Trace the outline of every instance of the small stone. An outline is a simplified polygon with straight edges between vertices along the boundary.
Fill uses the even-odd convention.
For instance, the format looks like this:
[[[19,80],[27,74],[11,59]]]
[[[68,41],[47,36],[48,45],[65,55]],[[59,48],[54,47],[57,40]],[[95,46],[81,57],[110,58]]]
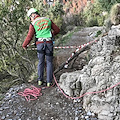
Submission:
[[[87,115],[90,116],[93,114],[89,111],[88,113],[87,111]]]
[[[111,112],[106,110],[101,110],[103,111],[99,114],[103,115],[107,115]]]
[[[60,104],[58,103],[57,101],[56,105]]]
[[[76,102],[80,102],[80,99],[74,99],[75,104]]]
[[[10,107],[4,107],[4,110],[8,109]]]
[[[84,118],[84,115],[82,115],[81,118]]]
[[[11,94],[10,93],[6,93],[6,95],[9,99],[11,96]]]
[[[77,102],[75,98],[73,102],[76,103]]]
[[[8,113],[6,116],[7,117],[9,117]]]
[[[90,115],[95,116],[95,114],[93,113]]]
[[[38,120],[41,120],[40,116],[39,115]]]
[[[0,117],[2,115],[2,111],[0,111]]]
[[[82,110],[82,107],[79,107],[80,110]]]
[[[51,120],[54,120],[53,116],[52,118],[51,116]]]
[[[82,113],[82,110],[79,110],[79,113]]]
[[[113,117],[113,113],[111,113],[107,115],[110,117]]]
[[[17,112],[17,110],[14,110],[14,114],[18,113]]]
[[[49,107],[54,108],[52,104],[51,105],[51,106]]]
[[[75,115],[79,114],[78,113],[78,111],[75,111]]]
[[[85,119],[88,119],[89,117],[90,116],[85,116]]]
[[[75,120],[79,120],[79,118],[77,117],[75,117]]]
[[[99,120],[96,118],[92,118],[89,120]]]
[[[1,119],[5,119],[5,116],[2,116]]]

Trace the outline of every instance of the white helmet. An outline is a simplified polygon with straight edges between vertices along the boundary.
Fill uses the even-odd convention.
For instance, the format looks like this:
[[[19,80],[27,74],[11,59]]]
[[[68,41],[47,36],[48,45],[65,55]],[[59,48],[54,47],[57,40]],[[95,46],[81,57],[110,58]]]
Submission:
[[[32,8],[28,10],[27,15],[29,18],[31,14],[37,12],[38,10],[34,8]]]

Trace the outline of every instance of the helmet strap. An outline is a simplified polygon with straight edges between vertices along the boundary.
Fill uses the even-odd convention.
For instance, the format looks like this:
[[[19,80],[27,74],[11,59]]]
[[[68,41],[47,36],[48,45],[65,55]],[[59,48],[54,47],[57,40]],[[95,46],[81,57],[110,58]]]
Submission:
[[[32,17],[34,20],[36,16],[37,15],[32,16],[32,14],[29,16]]]

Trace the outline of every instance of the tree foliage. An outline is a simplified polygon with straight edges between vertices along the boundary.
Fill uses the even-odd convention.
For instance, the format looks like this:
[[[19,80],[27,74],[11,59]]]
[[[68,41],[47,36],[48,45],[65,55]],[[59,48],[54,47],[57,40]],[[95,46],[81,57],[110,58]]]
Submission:
[[[86,25],[89,26],[102,26],[104,22],[104,21],[106,18],[108,14],[105,14],[104,16],[105,11],[104,11],[101,3],[97,0],[95,0],[94,4],[93,4],[90,2],[88,2],[87,6],[85,8],[83,13],[85,21],[86,21]]]
[[[111,7],[115,4],[119,2],[120,2],[120,0],[95,0],[93,4],[90,2],[88,2],[88,3],[84,10],[84,18],[86,22],[87,27],[88,26],[93,26],[98,25],[96,26],[101,26],[103,25],[105,20],[111,15],[108,14],[112,14],[109,12],[111,11]]]
[[[111,9],[110,12],[110,17],[112,24],[116,25],[120,24],[120,3],[116,3],[118,4],[114,4]]]
[[[32,7],[36,8],[38,11],[41,17],[42,16],[48,16],[49,14],[49,12],[48,12],[50,8],[48,4],[44,4],[43,1],[44,0],[34,0],[32,4]]]
[[[99,4],[100,2],[103,8],[103,10],[108,11],[109,12],[112,6],[117,3],[120,3],[120,0],[98,0],[99,2]]]
[[[19,3],[17,0],[17,2],[13,0],[8,0],[10,1],[5,1],[5,2],[1,4],[0,15],[0,52],[0,70],[3,71],[7,71],[10,75],[14,76],[23,80],[24,79],[29,76],[30,73],[33,69],[33,65],[32,65],[30,60],[25,56],[27,56],[25,52],[23,50],[21,46],[24,39],[25,31],[27,30],[28,22],[26,18],[26,8],[29,4],[30,6],[29,0],[19,0]]]
[[[10,75],[13,76],[22,80],[28,80],[29,76],[33,73],[36,73],[36,62],[37,58],[36,53],[35,51],[28,51],[23,50],[22,45],[23,41],[24,41],[27,34],[30,22],[30,20],[26,17],[28,8],[34,7],[38,9],[41,16],[47,16],[51,18],[52,19],[56,20],[55,22],[58,22],[56,23],[57,25],[59,21],[57,21],[57,18],[62,19],[60,17],[63,13],[59,11],[63,8],[62,7],[60,4],[55,5],[53,8],[46,4],[45,3],[44,5],[42,0],[36,0],[32,2],[33,1],[25,0],[16,0],[18,1],[12,0],[5,0],[4,2],[0,2],[0,45],[0,68],[1,74],[4,70],[5,71]],[[34,56],[35,54],[35,58]]]

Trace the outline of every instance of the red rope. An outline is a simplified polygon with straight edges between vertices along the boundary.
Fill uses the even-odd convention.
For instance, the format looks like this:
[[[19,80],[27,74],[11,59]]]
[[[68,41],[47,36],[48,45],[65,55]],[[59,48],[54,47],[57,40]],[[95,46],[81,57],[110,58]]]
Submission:
[[[114,85],[113,86],[103,90],[94,92],[88,92],[78,97],[71,97],[65,94],[58,84],[54,74],[53,75],[55,82],[59,89],[66,98],[74,99],[78,99],[85,96],[86,95],[90,94],[101,93],[109,90],[119,85],[120,83],[120,82]]]
[[[31,86],[32,89],[28,88],[27,88],[22,92],[20,92],[17,94],[22,96],[25,97],[26,100],[28,101],[35,100],[40,96],[42,96],[41,90],[44,88],[49,88],[47,87],[38,88],[34,86]],[[74,99],[78,99],[84,97],[86,95],[91,94],[95,94],[104,92],[109,90],[119,85],[120,85],[120,82],[119,82],[111,87],[108,88],[100,91],[92,92],[87,92],[84,94],[78,97],[71,97],[65,94],[58,84],[56,78],[54,74],[53,73],[53,77],[55,82],[51,87],[53,87],[55,84],[56,82],[56,86],[57,85],[59,89],[66,98]],[[30,98],[33,97],[35,98]]]
[[[23,92],[19,92],[18,95],[20,95],[24,97],[26,97],[24,98],[28,101],[35,100],[40,96],[42,96],[41,90],[47,88],[53,87],[55,84],[55,82],[52,86],[48,87],[44,87],[38,88],[34,86],[31,86],[32,89],[28,88],[26,88]],[[33,97],[33,98],[32,99],[32,97]]]
[[[41,96],[42,95],[41,90],[41,88],[38,88],[34,86],[31,86],[32,89],[28,88],[26,88],[23,92],[19,92],[18,95],[24,96],[27,101],[34,100],[35,100],[39,97],[37,96]],[[35,98],[31,98],[31,96],[33,97]]]

